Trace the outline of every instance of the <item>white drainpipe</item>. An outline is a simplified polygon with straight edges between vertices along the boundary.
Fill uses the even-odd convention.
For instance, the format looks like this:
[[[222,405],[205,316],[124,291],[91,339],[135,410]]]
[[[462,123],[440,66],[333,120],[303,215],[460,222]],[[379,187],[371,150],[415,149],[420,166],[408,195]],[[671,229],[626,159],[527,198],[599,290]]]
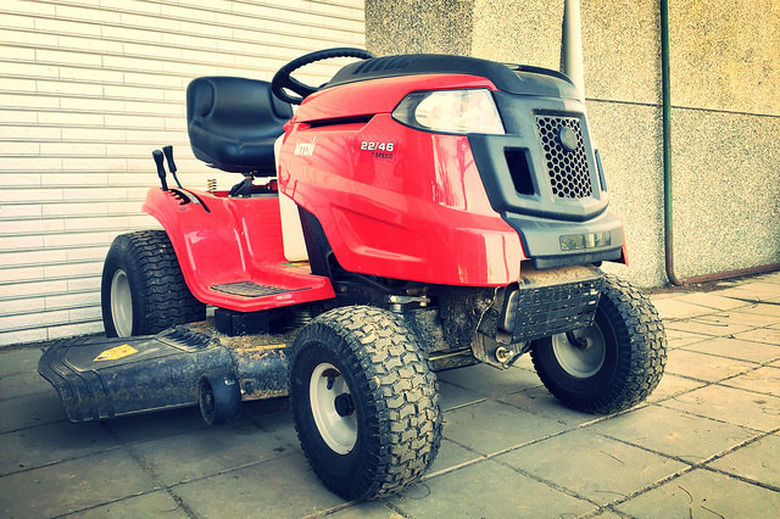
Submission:
[[[584,102],[585,98],[583,68],[583,58],[581,28],[580,9],[580,0],[564,0],[564,8],[561,49],[561,58],[560,65],[561,71],[571,78],[575,85],[579,93],[580,99]]]

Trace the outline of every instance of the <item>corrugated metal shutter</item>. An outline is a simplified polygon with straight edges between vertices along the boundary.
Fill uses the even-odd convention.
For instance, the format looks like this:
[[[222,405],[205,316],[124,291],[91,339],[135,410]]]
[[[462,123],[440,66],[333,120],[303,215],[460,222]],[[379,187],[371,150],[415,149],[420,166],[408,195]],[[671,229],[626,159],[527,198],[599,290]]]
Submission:
[[[218,178],[221,187],[234,184],[240,177],[210,170],[193,158],[188,145],[185,120],[185,88],[192,78],[207,75],[231,75],[268,80],[280,65],[306,52],[334,46],[364,46],[363,0],[181,0],[75,0],[39,1],[3,0],[0,6],[0,202],[0,345],[40,340],[102,331],[99,289],[102,261],[115,234],[158,225],[139,210],[147,189],[157,182],[150,151],[173,143],[183,184],[203,188],[208,178]],[[301,78],[321,83],[333,74],[337,64],[325,63]]]

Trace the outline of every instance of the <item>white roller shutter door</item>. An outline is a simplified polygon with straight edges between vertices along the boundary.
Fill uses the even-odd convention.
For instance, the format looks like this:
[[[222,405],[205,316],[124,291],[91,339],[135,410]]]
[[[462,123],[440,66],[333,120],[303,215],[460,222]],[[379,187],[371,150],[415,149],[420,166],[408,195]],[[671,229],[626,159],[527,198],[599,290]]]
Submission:
[[[0,250],[0,346],[102,331],[99,295],[100,271],[108,247],[115,234],[158,226],[154,220],[139,211],[147,189],[157,183],[150,151],[173,143],[182,182],[189,187],[205,187],[207,179],[217,178],[221,188],[239,181],[240,177],[211,170],[193,158],[186,135],[185,88],[192,78],[208,75],[227,75],[269,80],[280,65],[306,52],[336,46],[364,46],[363,0],[278,1],[270,0],[75,0],[51,1],[3,0],[0,4]],[[325,62],[301,78],[320,84],[332,75],[338,64]]]

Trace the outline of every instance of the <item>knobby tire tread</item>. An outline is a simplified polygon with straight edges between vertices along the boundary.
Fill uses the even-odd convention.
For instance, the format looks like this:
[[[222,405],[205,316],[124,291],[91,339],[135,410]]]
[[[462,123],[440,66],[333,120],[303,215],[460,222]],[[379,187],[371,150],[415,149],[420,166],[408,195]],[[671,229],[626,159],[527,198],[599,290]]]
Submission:
[[[605,275],[604,286],[601,297],[605,312],[621,316],[621,322],[613,323],[618,341],[628,338],[628,347],[619,358],[616,379],[600,397],[589,400],[573,397],[565,390],[561,389],[542,361],[539,351],[534,347],[531,352],[532,361],[542,382],[552,394],[566,405],[579,411],[597,414],[615,413],[632,407],[645,400],[658,385],[664,372],[667,358],[667,340],[663,324],[657,311],[648,298],[642,292],[625,280],[609,275]]]
[[[205,319],[205,305],[194,297],[187,286],[174,250],[169,238],[164,230],[143,230],[117,236],[108,255],[117,254],[120,265],[124,262],[135,262],[137,275],[134,281],[138,284],[133,294],[140,299],[133,304],[134,314],[133,335],[142,335],[155,334],[169,327]],[[141,315],[135,316],[136,309],[142,310]],[[104,308],[104,323],[106,319],[106,313]],[[108,314],[110,320],[110,308]]]
[[[335,309],[319,316],[310,326],[310,330],[300,333],[321,336],[334,332],[345,340],[340,344],[348,350],[335,352],[343,364],[349,364],[348,369],[364,375],[359,382],[370,397],[369,413],[376,419],[379,429],[372,432],[380,444],[375,453],[375,473],[362,483],[361,488],[344,489],[322,477],[317,466],[312,466],[326,485],[335,493],[349,499],[358,500],[372,499],[395,494],[421,477],[435,460],[442,438],[442,418],[439,406],[437,378],[429,366],[427,357],[398,316],[387,311],[365,306],[354,306]],[[296,420],[295,427],[307,456],[311,460],[310,449]],[[294,365],[297,352],[294,347],[290,364]],[[298,336],[296,345],[305,337]]]

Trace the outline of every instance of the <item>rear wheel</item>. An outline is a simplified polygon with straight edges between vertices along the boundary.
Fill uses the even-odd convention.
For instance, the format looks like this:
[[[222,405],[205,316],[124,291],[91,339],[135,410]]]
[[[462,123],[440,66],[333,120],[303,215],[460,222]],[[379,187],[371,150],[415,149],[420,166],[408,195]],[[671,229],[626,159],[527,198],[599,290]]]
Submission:
[[[421,349],[397,316],[385,311],[368,307],[344,307],[322,314],[299,333],[291,352],[291,401],[296,429],[302,446],[316,474],[330,490],[347,500],[364,500],[393,494],[419,479],[435,459],[441,440],[442,424],[435,378]]]
[[[173,248],[165,232],[161,230],[148,230],[119,235],[114,240],[104,263],[101,292],[103,322],[107,337],[124,337],[153,334],[171,326],[205,319],[205,305],[194,298],[185,283]]]
[[[607,275],[593,324],[588,328],[546,338],[535,342],[531,354],[534,365],[540,378],[549,391],[566,405],[580,411],[592,413],[610,413],[628,408],[644,400],[658,385],[666,363],[666,339],[663,325],[652,303],[629,283]]]

